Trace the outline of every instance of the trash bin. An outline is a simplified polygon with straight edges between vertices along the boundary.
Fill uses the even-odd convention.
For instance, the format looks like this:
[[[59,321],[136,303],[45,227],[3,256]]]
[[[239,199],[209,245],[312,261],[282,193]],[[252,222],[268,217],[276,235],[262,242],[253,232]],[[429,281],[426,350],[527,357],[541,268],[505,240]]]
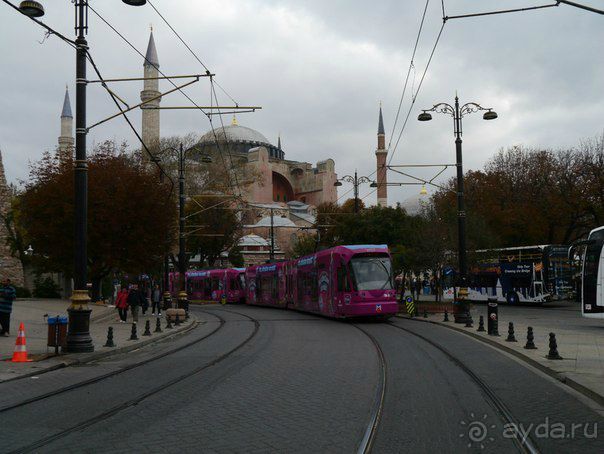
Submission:
[[[51,347],[55,347],[55,352],[57,355],[60,347],[65,347],[66,343],[68,320],[67,316],[58,316],[54,317],[48,317],[48,335],[47,346]]]

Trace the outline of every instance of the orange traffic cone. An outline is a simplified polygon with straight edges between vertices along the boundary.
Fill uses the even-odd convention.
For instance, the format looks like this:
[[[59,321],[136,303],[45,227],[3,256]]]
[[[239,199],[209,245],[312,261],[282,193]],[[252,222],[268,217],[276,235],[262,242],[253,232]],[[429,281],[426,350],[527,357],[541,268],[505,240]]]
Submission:
[[[27,358],[27,351],[25,334],[24,329],[24,325],[21,321],[20,325],[13,355],[12,362],[29,362],[33,360]]]

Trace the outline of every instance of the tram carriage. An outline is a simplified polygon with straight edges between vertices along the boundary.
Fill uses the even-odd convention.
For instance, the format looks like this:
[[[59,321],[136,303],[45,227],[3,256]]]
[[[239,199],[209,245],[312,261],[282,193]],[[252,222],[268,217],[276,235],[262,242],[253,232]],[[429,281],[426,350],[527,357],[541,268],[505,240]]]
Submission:
[[[245,295],[245,289],[244,268],[230,268],[228,269],[220,269],[196,271],[190,271],[185,274],[185,285],[188,299],[192,303],[240,303],[244,301]],[[173,298],[177,295],[178,291],[175,287],[178,281],[178,273],[171,273],[170,282]]]
[[[365,317],[388,317],[397,313],[397,307],[389,252],[386,245],[357,245],[353,246],[339,246],[295,260],[251,267],[246,270],[247,292],[246,304],[280,307],[286,307],[336,318]]]

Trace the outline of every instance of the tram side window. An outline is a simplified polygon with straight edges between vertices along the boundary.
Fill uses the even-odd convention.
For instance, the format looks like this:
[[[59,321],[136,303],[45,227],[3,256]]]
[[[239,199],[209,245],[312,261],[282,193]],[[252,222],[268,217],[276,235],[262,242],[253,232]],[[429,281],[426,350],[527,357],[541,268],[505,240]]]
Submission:
[[[256,296],[258,299],[261,295],[261,282],[262,282],[259,276],[257,276],[256,279]]]
[[[230,280],[229,286],[230,284],[230,290],[234,291],[235,290],[239,290],[238,282],[237,279],[233,278]]]
[[[297,286],[298,298],[301,302],[302,301],[305,295],[306,284],[305,279],[306,274],[302,272],[299,271],[297,275]]]
[[[211,289],[214,290],[219,290],[220,288],[220,279],[218,278],[212,278],[211,281]]]
[[[338,291],[341,292],[348,292],[350,291],[350,287],[345,266],[341,265],[337,270],[337,281]]]
[[[276,299],[278,296],[278,277],[276,274],[273,276],[272,285],[272,290],[271,295],[273,299]]]
[[[210,279],[206,278],[203,280],[204,294],[206,296],[207,296],[211,294],[211,284]]]
[[[310,273],[310,290],[311,300],[314,301],[318,301],[318,280],[317,273],[318,272],[314,271]]]

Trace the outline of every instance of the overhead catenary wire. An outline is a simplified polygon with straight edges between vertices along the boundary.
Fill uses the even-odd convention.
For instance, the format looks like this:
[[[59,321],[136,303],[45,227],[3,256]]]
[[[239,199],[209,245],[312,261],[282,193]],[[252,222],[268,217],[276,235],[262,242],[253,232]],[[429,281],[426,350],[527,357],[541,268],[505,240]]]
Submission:
[[[142,138],[128,117],[126,112],[124,112],[118,101],[115,94],[108,88],[105,82],[102,82],[102,85],[107,91],[127,123],[142,145],[145,152],[151,157],[151,161],[158,167],[160,174],[168,177],[171,185],[168,197],[170,197],[174,189],[174,182],[170,175],[165,170],[154,157],[142,139]],[[88,49],[86,55],[94,70],[100,80],[103,80],[102,76]]]
[[[393,125],[387,149],[389,150],[392,142],[400,114],[406,91],[411,71],[414,66],[414,60],[425,20],[426,14],[430,1],[431,0],[426,0],[425,6],[423,12],[422,17],[416,39],[409,66],[405,80],[397,111]]]
[[[393,157],[396,152],[404,131],[409,119],[411,113],[420,91],[424,81],[437,47],[441,38],[446,22],[447,21],[443,21],[431,52],[427,63],[419,83],[416,93],[412,97],[412,101],[408,111],[404,122],[394,147],[391,153],[388,162],[388,166],[392,161]]]
[[[125,36],[95,9],[89,5],[90,10],[127,44],[131,48],[148,63],[151,64],[143,53],[138,50]],[[210,115],[202,108],[186,93],[182,89],[178,89],[185,98],[194,106],[209,120],[212,131],[215,138],[217,141],[217,137]],[[171,78],[164,73],[157,67],[158,72],[163,76],[176,88],[177,86],[171,79]],[[229,169],[225,167],[225,169],[228,173]],[[217,143],[217,147],[219,147],[218,140]],[[208,74],[210,72],[206,70]]]
[[[192,49],[184,40],[181,36],[168,21],[160,12],[150,0],[147,1],[152,8],[177,37],[181,42],[189,51],[193,56],[202,66],[207,72],[209,69]],[[234,103],[238,106],[238,102],[215,80],[214,82],[227,97]]]

